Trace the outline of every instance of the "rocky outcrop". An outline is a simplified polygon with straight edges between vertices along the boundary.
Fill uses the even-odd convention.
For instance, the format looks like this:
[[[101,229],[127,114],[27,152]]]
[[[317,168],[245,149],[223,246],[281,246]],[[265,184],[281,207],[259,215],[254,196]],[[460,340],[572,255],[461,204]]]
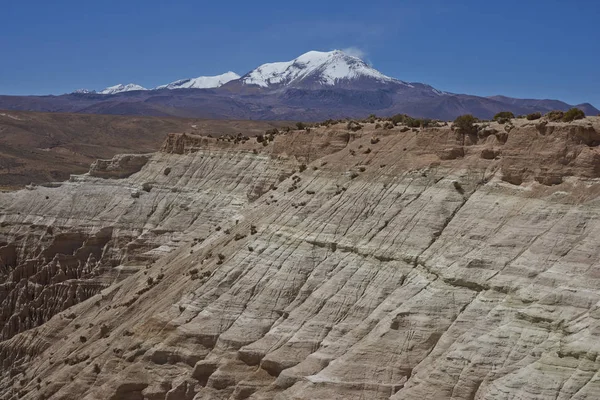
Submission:
[[[41,324],[31,324],[0,341],[1,398],[104,399],[304,399],[327,398],[412,399],[416,398],[495,399],[579,399],[599,397],[596,305],[600,299],[600,286],[595,268],[600,258],[595,246],[600,217],[598,203],[597,148],[571,134],[575,125],[599,131],[600,119],[591,118],[571,124],[549,123],[543,136],[533,124],[517,120],[503,142],[491,135],[466,142],[447,127],[404,132],[397,128],[382,131],[368,125],[351,137],[328,127],[278,136],[266,145],[252,140],[233,144],[209,138],[170,137],[182,151],[155,153],[141,170],[126,179],[100,179],[89,176],[76,177],[59,188],[39,187],[2,196],[0,267],[11,273],[28,260],[35,260],[18,281],[36,282],[42,289],[73,281],[104,284],[101,289],[47,314]],[[103,268],[92,278],[76,271],[87,253]],[[445,149],[462,148],[462,157],[442,158]],[[45,304],[28,295],[18,304]],[[45,298],[68,299],[70,295],[52,294]],[[506,176],[519,172],[519,180],[507,181]],[[486,148],[496,156],[481,157]],[[81,199],[95,198],[83,207]],[[45,236],[52,224],[52,240]]]
[[[141,170],[141,169],[147,162],[150,157],[147,155],[139,155],[118,155],[109,160],[98,160],[92,164],[89,173],[91,176],[103,178],[125,178]]]

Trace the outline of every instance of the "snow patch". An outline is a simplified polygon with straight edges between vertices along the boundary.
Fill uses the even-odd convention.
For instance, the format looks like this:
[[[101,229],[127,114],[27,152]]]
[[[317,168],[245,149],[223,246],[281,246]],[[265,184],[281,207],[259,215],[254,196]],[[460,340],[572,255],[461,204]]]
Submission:
[[[180,80],[164,85],[156,87],[155,89],[173,89],[194,88],[199,89],[220,87],[226,83],[240,78],[240,75],[230,71],[229,72],[215,76],[203,76],[195,78],[185,79]]]
[[[85,89],[81,88],[83,89],[78,89],[73,92],[73,93],[78,94],[95,94],[96,92],[95,90],[91,90]]]
[[[147,89],[141,86],[136,84],[131,83],[129,84],[125,84],[127,85],[120,84],[113,86],[108,87],[97,93],[102,94],[108,94],[106,95],[114,94],[131,91],[140,91],[147,90]]]

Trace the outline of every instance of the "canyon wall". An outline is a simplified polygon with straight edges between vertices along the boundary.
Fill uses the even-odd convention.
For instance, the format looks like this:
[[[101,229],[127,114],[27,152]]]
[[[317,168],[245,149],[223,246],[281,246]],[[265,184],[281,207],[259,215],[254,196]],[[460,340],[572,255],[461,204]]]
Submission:
[[[599,259],[596,241],[599,231],[600,117],[568,123],[517,120],[511,125],[492,124],[469,136],[447,127],[381,130],[370,124],[353,133],[340,124],[258,140],[245,137],[214,138],[189,135],[170,135],[160,151],[148,157],[122,156],[94,164],[89,174],[74,176],[68,181],[0,195],[0,294],[1,360],[0,399],[395,399],[590,399],[600,397],[598,346]]]

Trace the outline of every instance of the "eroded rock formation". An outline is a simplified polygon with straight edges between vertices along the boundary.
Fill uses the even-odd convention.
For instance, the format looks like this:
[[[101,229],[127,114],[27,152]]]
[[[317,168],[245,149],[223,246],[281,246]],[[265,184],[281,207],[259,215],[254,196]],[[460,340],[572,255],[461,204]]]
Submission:
[[[0,255],[2,322],[0,398],[9,399],[416,399],[592,399],[600,396],[597,304],[600,300],[598,235],[600,182],[599,117],[570,123],[546,123],[543,128],[519,119],[510,130],[495,124],[468,139],[447,127],[404,131],[374,129],[373,123],[352,134],[338,125],[276,136],[265,143],[252,139],[231,141],[187,135],[170,135],[162,149],[126,179],[77,176],[57,187],[37,187],[0,196]]]

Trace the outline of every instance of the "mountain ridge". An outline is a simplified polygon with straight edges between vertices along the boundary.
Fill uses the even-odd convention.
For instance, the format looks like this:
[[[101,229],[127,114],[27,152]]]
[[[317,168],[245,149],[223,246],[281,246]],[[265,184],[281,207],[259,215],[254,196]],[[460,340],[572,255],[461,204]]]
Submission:
[[[31,111],[131,115],[168,116],[199,118],[276,120],[320,120],[334,118],[360,118],[370,114],[385,116],[404,113],[418,117],[449,120],[463,114],[471,114],[487,120],[499,111],[510,111],[517,114],[558,110],[564,111],[575,106],[558,100],[519,99],[505,96],[484,97],[443,91],[424,83],[406,82],[383,74],[359,58],[335,50],[328,52],[310,51],[290,61],[263,64],[241,76],[231,72],[211,77],[202,77],[179,80],[149,90],[139,85],[133,84],[112,86],[99,92],[80,91],[57,96],[0,96],[0,109]],[[588,102],[579,105],[587,115],[597,115],[600,111]]]

